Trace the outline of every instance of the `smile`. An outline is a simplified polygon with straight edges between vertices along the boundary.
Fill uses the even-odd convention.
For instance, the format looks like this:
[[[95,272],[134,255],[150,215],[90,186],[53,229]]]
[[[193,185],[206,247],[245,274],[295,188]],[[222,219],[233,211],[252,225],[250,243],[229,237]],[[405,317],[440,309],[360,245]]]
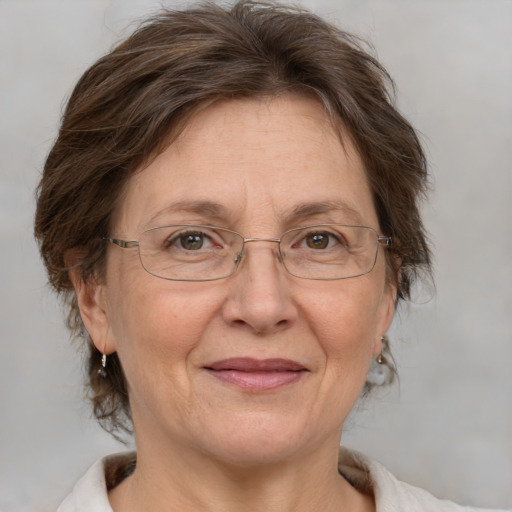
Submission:
[[[304,366],[297,362],[285,359],[269,359],[261,360],[250,358],[233,358],[219,361],[204,367],[210,375],[223,382],[237,387],[245,391],[255,393],[273,390],[296,382],[302,378],[308,371]]]

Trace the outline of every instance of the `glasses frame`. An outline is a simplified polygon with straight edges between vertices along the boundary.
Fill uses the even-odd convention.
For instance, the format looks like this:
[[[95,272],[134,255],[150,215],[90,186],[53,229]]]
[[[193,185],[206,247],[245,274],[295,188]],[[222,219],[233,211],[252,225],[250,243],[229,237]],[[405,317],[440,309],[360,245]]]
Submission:
[[[354,278],[369,274],[374,268],[378,257],[378,251],[380,244],[385,244],[386,249],[392,245],[392,238],[389,236],[382,236],[373,228],[368,226],[333,223],[324,223],[298,227],[289,229],[283,232],[279,238],[255,238],[251,237],[247,238],[235,231],[224,227],[202,224],[173,224],[161,226],[157,226],[144,230],[142,234],[154,230],[171,227],[180,227],[203,228],[224,231],[236,235],[242,239],[242,247],[239,253],[235,256],[233,270],[229,273],[220,277],[199,279],[164,277],[153,273],[144,265],[140,251],[140,241],[136,240],[129,241],[117,238],[109,237],[102,237],[102,239],[123,249],[138,248],[139,260],[144,270],[149,274],[157,278],[171,281],[200,282],[214,281],[228,278],[236,272],[245,254],[245,244],[255,242],[269,242],[278,244],[278,257],[287,273],[300,279],[330,281]],[[305,277],[297,275],[292,272],[287,268],[280,245],[283,237],[289,233],[296,231],[324,227],[331,227],[336,226],[354,228],[362,228],[370,230],[375,233],[377,244],[373,264],[369,270],[353,276],[328,278],[318,277]]]

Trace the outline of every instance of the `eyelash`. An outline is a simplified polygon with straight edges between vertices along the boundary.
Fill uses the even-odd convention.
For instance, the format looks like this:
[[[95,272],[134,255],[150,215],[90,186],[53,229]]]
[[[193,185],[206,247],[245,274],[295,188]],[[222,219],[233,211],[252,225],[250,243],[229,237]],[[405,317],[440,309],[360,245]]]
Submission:
[[[213,246],[215,243],[212,236],[203,231],[193,230],[195,231],[180,231],[173,234],[164,241],[164,247],[169,248],[177,247],[177,243],[180,243],[179,249],[187,250],[183,245],[183,240],[190,236],[197,236],[202,238],[202,242],[209,241]],[[204,247],[201,245],[200,250]]]

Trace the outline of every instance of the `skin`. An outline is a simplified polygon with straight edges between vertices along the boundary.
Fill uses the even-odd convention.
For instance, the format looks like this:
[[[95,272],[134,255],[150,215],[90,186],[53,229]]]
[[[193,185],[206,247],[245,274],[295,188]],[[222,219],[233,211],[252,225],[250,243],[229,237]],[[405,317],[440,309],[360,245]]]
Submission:
[[[372,358],[382,350],[380,340],[393,319],[395,290],[386,279],[385,251],[380,248],[375,268],[367,275],[351,279],[331,281],[302,280],[288,274],[276,256],[276,243],[260,242],[248,244],[246,257],[235,274],[226,279],[208,282],[176,282],[155,278],[142,269],[136,250],[109,246],[105,282],[75,283],[84,324],[100,352],[118,352],[127,377],[139,458],[134,474],[109,493],[114,510],[250,511],[374,510],[373,499],[358,492],[337,474],[337,452],[344,422],[361,392]],[[371,226],[381,233],[362,163],[346,135],[343,144],[320,104],[310,97],[285,96],[271,99],[232,100],[213,104],[194,117],[179,139],[129,181],[115,220],[114,237],[135,241],[145,228],[176,223],[212,224],[235,230],[247,237],[276,238],[287,229],[298,226],[333,222]],[[214,378],[203,368],[210,362],[234,357],[283,358],[300,362],[308,370],[297,382],[264,392],[247,391]],[[219,212],[186,210],[183,201],[214,201],[222,207]],[[310,211],[306,219],[292,214],[298,205],[328,204],[326,211]],[[342,209],[332,207],[333,203],[345,205]]]

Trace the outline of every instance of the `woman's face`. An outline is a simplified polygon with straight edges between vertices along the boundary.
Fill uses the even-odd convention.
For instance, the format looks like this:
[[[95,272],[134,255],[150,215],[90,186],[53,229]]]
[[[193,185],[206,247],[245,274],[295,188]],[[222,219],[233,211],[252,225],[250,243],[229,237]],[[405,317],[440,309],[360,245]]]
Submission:
[[[84,322],[100,352],[118,352],[127,378],[138,446],[156,453],[172,447],[174,454],[202,454],[220,460],[241,464],[279,460],[337,446],[344,421],[361,392],[372,357],[380,351],[380,339],[392,320],[395,289],[386,284],[384,251],[380,248],[375,268],[367,275],[346,280],[322,281],[300,279],[287,273],[278,259],[274,242],[254,242],[246,245],[246,256],[235,273],[226,279],[207,282],[183,282],[160,279],[144,271],[136,250],[109,246],[105,283],[79,294]],[[183,134],[145,169],[130,178],[117,214],[112,237],[135,241],[146,228],[175,224],[208,224],[233,229],[246,237],[277,238],[289,228],[325,223],[358,224],[380,229],[361,162],[347,136],[343,147],[320,104],[311,98],[289,96],[276,99],[235,100],[216,103],[195,116]]]

